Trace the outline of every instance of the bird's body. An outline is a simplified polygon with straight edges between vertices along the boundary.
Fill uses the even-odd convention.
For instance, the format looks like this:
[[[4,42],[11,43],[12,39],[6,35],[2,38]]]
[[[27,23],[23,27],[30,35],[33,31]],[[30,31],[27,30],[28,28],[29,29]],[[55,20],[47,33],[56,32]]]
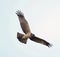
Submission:
[[[46,41],[42,39],[37,37],[32,33],[31,32],[29,25],[27,21],[24,16],[24,14],[20,11],[18,10],[16,13],[18,17],[20,24],[22,29],[25,34],[17,33],[17,37],[19,41],[26,44],[27,42],[28,37],[29,39],[35,42],[40,43],[49,47],[52,45]]]

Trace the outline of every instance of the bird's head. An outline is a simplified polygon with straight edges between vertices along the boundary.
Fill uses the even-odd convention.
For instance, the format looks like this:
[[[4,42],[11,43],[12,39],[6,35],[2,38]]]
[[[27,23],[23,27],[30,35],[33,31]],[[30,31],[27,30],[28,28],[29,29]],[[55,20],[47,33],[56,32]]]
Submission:
[[[18,17],[24,17],[24,14],[19,10],[17,10],[16,13]]]

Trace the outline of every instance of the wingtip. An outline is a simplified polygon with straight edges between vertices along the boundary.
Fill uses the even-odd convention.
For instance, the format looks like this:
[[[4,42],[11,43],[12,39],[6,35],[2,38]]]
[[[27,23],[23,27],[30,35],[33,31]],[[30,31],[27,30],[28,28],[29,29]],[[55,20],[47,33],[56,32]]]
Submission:
[[[49,48],[53,46],[52,44],[48,44],[48,46]]]
[[[15,13],[19,16],[24,16],[23,12],[20,11],[22,10],[17,10]]]

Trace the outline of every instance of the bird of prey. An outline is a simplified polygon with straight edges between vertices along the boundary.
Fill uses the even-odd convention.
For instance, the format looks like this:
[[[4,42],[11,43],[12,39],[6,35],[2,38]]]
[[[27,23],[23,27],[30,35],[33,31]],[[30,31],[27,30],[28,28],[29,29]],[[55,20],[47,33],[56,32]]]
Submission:
[[[27,43],[28,38],[33,41],[44,45],[49,47],[53,46],[48,42],[47,41],[35,36],[31,31],[29,27],[29,25],[26,19],[25,18],[23,13],[19,10],[17,10],[16,13],[18,17],[20,24],[21,27],[24,33],[24,34],[17,32],[17,39],[21,42],[25,44]]]

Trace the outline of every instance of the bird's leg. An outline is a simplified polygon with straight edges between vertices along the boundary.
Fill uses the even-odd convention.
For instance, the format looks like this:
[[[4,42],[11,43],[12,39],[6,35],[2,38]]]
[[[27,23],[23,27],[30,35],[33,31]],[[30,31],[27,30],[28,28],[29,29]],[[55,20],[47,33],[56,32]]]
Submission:
[[[30,38],[31,37],[31,33],[29,32],[23,36],[22,39]]]

